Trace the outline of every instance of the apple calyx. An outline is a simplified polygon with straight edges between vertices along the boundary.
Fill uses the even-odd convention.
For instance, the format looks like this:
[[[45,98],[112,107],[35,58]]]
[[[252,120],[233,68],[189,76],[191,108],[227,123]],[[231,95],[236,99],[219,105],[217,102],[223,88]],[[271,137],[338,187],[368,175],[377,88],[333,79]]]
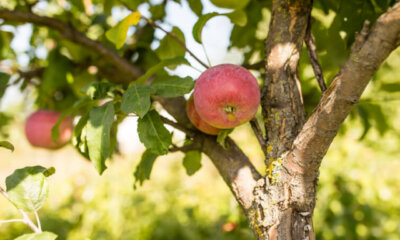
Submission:
[[[228,105],[224,107],[224,110],[228,117],[228,120],[231,121],[235,121],[236,117],[235,116],[236,108],[233,106]]]

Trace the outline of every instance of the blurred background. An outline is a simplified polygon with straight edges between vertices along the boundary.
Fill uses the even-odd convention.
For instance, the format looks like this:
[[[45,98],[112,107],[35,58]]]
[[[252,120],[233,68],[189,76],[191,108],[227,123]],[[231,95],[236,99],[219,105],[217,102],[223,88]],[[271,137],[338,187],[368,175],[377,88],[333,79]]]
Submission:
[[[56,174],[50,177],[50,193],[48,201],[39,212],[44,230],[55,232],[62,239],[136,239],[140,240],[175,239],[191,240],[200,239],[254,239],[247,222],[231,193],[208,158],[203,155],[201,168],[195,175],[188,177],[182,165],[183,154],[176,153],[158,158],[153,167],[151,179],[135,190],[133,173],[144,149],[138,139],[136,131],[136,118],[127,118],[121,125],[117,136],[120,143],[120,154],[115,154],[103,176],[98,175],[91,163],[80,156],[71,145],[55,151],[49,151],[31,147],[24,137],[24,125],[26,117],[37,108],[34,104],[37,93],[28,87],[23,92],[16,86],[8,89],[0,103],[0,128],[1,138],[6,138],[16,146],[14,153],[0,148],[0,186],[4,187],[5,178],[18,168],[36,165],[56,168]],[[346,120],[323,162],[321,167],[314,221],[317,239],[400,239],[400,133],[400,51],[398,50],[383,64],[352,113]],[[326,78],[330,82],[346,58],[349,49],[337,39],[348,40],[345,32],[333,34],[336,18],[340,13],[322,11],[317,8],[312,13],[317,20],[315,34],[319,48],[327,51],[321,53],[321,62]],[[204,45],[212,64],[229,63],[239,64],[243,62],[245,50],[230,46],[230,33],[235,27],[225,17],[217,17],[209,21],[203,32]],[[203,48],[191,38],[191,28],[198,19],[186,2],[178,3],[172,2],[167,5],[165,27],[177,26],[185,33],[187,47],[205,59]],[[13,37],[9,43],[15,53],[16,64],[23,68],[29,64],[32,48],[29,38],[32,34],[32,25],[24,24],[12,28],[0,26],[0,30],[13,32]],[[263,155],[248,125],[236,128],[232,135],[260,172],[264,172]],[[305,52],[301,60],[300,76],[303,82],[303,92],[309,114],[318,101],[320,94]],[[0,224],[0,239],[12,239],[31,230],[24,225],[19,223]],[[4,198],[0,198],[0,220],[19,218],[19,212]],[[261,21],[265,24],[257,32],[257,38],[261,41],[266,37],[270,11],[263,7]],[[173,72],[179,75],[197,77],[200,73],[190,67],[179,67]],[[115,21],[119,21],[130,12],[116,7],[111,13]],[[203,1],[203,12],[226,11],[213,6],[209,1]],[[35,48],[35,56],[45,59],[47,55],[47,48]],[[51,9],[44,1],[37,5],[39,11],[56,9],[57,4]],[[145,5],[141,5],[138,11],[147,16],[151,15]],[[176,132],[175,141],[183,141],[182,134]],[[1,0],[0,4],[5,5],[7,1]],[[152,47],[157,48],[156,40]],[[330,30],[323,28],[324,23]],[[253,72],[259,78],[259,73]]]

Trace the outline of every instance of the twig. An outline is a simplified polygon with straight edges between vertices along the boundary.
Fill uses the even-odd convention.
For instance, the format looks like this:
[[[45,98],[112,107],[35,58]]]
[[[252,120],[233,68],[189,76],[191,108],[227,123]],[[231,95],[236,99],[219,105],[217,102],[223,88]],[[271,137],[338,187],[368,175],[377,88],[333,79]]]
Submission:
[[[207,53],[206,49],[204,45],[204,43],[201,43],[202,48],[205,56],[207,60],[209,66],[211,67],[212,65],[209,57]]]
[[[161,116],[160,115],[161,120],[165,123],[185,133],[189,136],[192,137],[196,135],[195,132],[187,128],[182,126],[178,123],[171,120],[165,117]]]
[[[199,63],[203,66],[208,69],[210,67],[202,61],[191,51],[186,47],[185,43],[180,40],[177,36],[172,33],[167,31],[150,19],[142,15],[141,18],[143,18],[146,22],[154,27],[159,29],[165,33],[170,37],[172,38],[187,52]],[[131,9],[126,3],[121,0],[117,0],[128,9],[133,12],[136,10]]]
[[[55,18],[46,17],[27,12],[14,11],[8,10],[0,10],[0,18],[6,21],[27,22],[42,26],[46,26],[59,32],[66,39],[72,42],[74,42],[82,46],[90,49],[98,54],[112,64],[118,69],[129,76],[132,81],[142,75],[142,70],[139,68],[131,64],[129,61],[118,55],[118,53],[108,47],[100,42],[93,40],[89,38],[83,33],[78,31],[70,25],[66,23]]]
[[[40,233],[43,231],[35,225],[31,220],[25,211],[21,210],[22,209],[17,208],[19,212],[20,212],[23,217],[23,222],[27,225],[36,233]],[[10,200],[7,193],[6,192],[1,186],[0,188],[0,192],[6,199],[10,201]]]
[[[201,147],[197,144],[193,143],[191,144],[182,146],[182,147],[175,146],[170,148],[169,151],[170,152],[178,152],[176,151],[186,152],[190,151],[199,150],[200,148]]]
[[[304,40],[306,44],[307,48],[308,55],[316,78],[318,82],[318,84],[322,92],[325,92],[327,89],[323,75],[322,69],[321,66],[318,61],[318,57],[316,51],[315,39],[314,38],[311,31],[311,26],[313,21],[311,17],[311,15],[308,22],[308,24]]]
[[[261,68],[265,67],[265,61],[263,60],[256,63],[252,64],[243,64],[242,66],[247,69],[250,69],[257,70]]]
[[[256,136],[259,143],[261,147],[263,152],[264,152],[265,156],[267,156],[267,145],[265,139],[264,139],[262,131],[260,127],[256,118],[253,118],[250,122],[252,128],[255,135]]]
[[[38,0],[35,1],[31,3],[30,4],[28,0],[24,0],[24,2],[26,5],[28,9],[28,11],[32,13],[32,9],[38,2]]]

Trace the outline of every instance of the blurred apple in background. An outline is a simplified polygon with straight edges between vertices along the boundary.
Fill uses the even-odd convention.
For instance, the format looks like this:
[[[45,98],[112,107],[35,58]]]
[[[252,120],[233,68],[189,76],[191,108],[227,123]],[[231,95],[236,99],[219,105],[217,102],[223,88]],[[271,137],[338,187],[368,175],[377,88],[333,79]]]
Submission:
[[[53,111],[43,110],[38,110],[29,116],[26,121],[25,126],[25,135],[32,146],[50,149],[55,149],[59,148],[63,146],[70,141],[72,135],[73,125],[73,121],[72,117],[68,116],[63,119],[59,126],[59,136],[57,142],[52,141],[52,128],[57,122],[62,113],[57,112]]]

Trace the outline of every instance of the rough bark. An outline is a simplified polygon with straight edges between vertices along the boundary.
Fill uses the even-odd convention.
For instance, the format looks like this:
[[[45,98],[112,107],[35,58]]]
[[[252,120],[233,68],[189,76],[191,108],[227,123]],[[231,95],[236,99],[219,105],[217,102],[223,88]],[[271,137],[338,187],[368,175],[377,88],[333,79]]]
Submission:
[[[318,173],[319,166],[330,145],[337,133],[341,125],[353,107],[358,101],[362,93],[373,75],[382,63],[399,44],[400,28],[400,3],[398,3],[378,18],[370,31],[368,29],[368,24],[365,24],[363,30],[358,35],[354,44],[349,58],[338,74],[334,79],[331,85],[323,95],[318,105],[304,126],[294,143],[294,148],[288,156],[288,169],[294,172],[315,177]]]
[[[255,191],[257,197],[254,203],[258,218],[254,228],[260,239],[303,239],[307,237],[311,239],[314,237],[312,228],[311,213],[315,204],[315,185],[311,178],[308,182],[309,187],[303,189],[304,196],[307,200],[307,204],[300,207],[290,204],[291,184],[296,183],[297,179],[293,179],[282,167],[286,154],[292,147],[292,143],[304,124],[305,118],[305,113],[302,100],[300,83],[298,75],[298,65],[303,46],[304,39],[310,16],[312,4],[311,0],[292,1],[280,0],[273,1],[272,14],[268,35],[265,43],[266,51],[266,75],[263,89],[262,105],[264,121],[267,132],[267,176],[259,184]]]
[[[303,45],[303,41],[311,9],[311,0],[279,0],[273,1],[272,10],[272,15],[268,35],[265,42],[266,54],[266,70],[264,86],[262,92],[262,107],[265,126],[267,130],[267,141],[269,154],[267,158],[267,164],[277,158],[284,152],[290,149],[294,138],[298,133],[304,122],[305,113],[302,100],[299,80],[298,75],[298,64]]]

